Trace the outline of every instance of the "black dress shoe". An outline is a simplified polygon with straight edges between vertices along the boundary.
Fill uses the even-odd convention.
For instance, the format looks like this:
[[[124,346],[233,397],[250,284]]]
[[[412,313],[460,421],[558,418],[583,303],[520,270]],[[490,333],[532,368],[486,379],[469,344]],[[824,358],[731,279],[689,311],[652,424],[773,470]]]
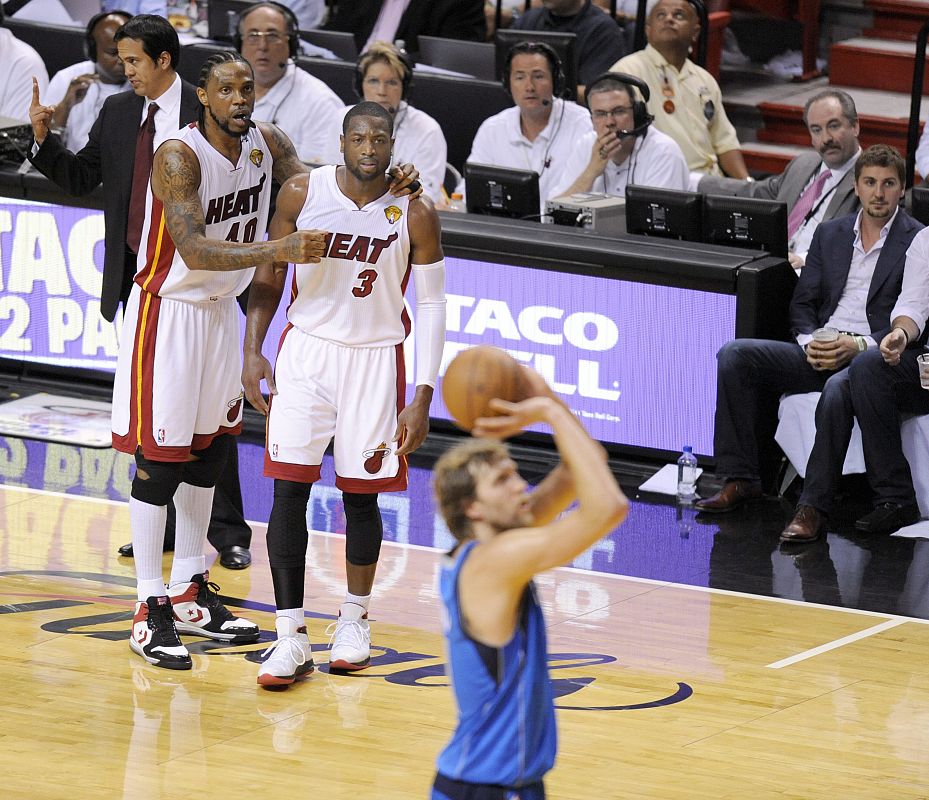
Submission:
[[[225,568],[235,570],[247,568],[251,563],[251,555],[249,549],[239,546],[234,545],[219,550],[220,560],[220,565]]]
[[[118,548],[118,556],[132,558],[134,557],[133,544],[130,542]],[[174,544],[166,541],[163,546],[163,552],[174,552]]]
[[[913,504],[903,505],[892,503],[883,503],[870,513],[857,521],[855,527],[857,531],[875,535],[890,534],[902,527],[913,524],[920,519],[920,513],[917,505]]]

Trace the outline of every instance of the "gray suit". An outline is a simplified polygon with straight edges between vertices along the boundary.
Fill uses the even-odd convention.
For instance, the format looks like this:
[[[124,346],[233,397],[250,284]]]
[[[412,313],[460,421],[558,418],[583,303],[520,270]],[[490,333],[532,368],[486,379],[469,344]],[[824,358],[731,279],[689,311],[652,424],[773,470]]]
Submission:
[[[753,183],[735,179],[707,176],[701,179],[698,186],[699,191],[708,194],[734,195],[777,200],[787,202],[788,212],[793,208],[805,187],[822,163],[820,155],[813,150],[796,156],[781,173]],[[823,222],[858,211],[859,203],[854,190],[854,169],[850,169],[833,191],[825,210]]]

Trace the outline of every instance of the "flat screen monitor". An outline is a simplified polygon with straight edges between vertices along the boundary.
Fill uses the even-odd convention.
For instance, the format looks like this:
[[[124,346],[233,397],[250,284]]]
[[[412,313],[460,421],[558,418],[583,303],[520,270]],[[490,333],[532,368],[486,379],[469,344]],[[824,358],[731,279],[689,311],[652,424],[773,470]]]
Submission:
[[[703,239],[705,243],[720,244],[768,251],[774,255],[786,258],[788,254],[787,219],[788,215],[786,203],[772,200],[716,195],[705,195],[704,200],[703,223],[704,234]]]
[[[918,221],[925,225],[929,225],[929,187],[913,187],[911,194],[911,215]]]
[[[471,213],[517,218],[539,218],[540,203],[539,188],[539,176],[535,171],[520,170],[468,162],[464,165],[467,211]]]
[[[700,193],[633,185],[628,185],[626,189],[625,196],[626,227],[629,234],[642,234],[691,241],[702,241],[703,229],[702,223],[703,197]]]
[[[543,43],[553,48],[560,60],[564,79],[564,88],[562,96],[568,99],[576,99],[578,80],[576,37],[574,33],[548,31],[535,31],[508,29],[502,29],[495,32],[496,59],[496,75],[502,82],[505,68],[507,54],[512,46],[522,42],[532,42]]]
[[[236,32],[239,16],[242,11],[254,3],[245,0],[209,0],[207,12],[207,25],[209,38],[219,41],[231,42]]]
[[[329,50],[341,60],[355,62],[358,57],[357,45],[353,34],[348,32],[321,30],[299,31],[299,37],[313,45]]]

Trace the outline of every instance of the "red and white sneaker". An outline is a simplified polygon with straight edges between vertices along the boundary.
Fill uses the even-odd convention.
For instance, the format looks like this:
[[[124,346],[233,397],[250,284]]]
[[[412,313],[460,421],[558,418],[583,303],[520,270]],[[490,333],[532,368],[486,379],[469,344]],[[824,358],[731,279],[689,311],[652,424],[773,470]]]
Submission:
[[[260,667],[256,683],[265,686],[285,686],[293,683],[297,678],[311,674],[315,668],[310,644],[305,626],[298,627],[295,620],[287,620],[284,634],[279,627],[279,638],[261,654],[267,658]],[[279,617],[278,624],[282,623]]]
[[[148,662],[159,667],[180,670],[188,670],[192,668],[192,660],[187,650],[180,642],[175,626],[172,606],[168,597],[163,596],[157,597],[152,596],[145,601],[136,603],[130,639],[130,648]]]
[[[337,670],[354,671],[363,669],[370,665],[370,627],[366,612],[359,620],[344,619],[340,611],[339,619],[328,627],[326,633],[330,635],[330,647],[329,668]]]
[[[174,609],[175,626],[179,633],[196,635],[236,644],[256,642],[259,638],[260,630],[257,624],[241,618],[234,617],[220,601],[217,594],[220,588],[217,584],[209,582],[209,572],[193,575],[190,582],[176,585],[167,589]]]

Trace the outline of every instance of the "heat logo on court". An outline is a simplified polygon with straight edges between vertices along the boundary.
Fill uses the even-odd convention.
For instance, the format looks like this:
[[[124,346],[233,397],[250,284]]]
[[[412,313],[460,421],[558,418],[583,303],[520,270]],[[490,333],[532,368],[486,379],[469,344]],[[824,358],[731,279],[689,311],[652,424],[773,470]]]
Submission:
[[[263,151],[257,148],[253,148],[249,155],[249,159],[256,167],[260,168],[263,161]]]
[[[391,453],[391,448],[383,440],[377,447],[363,451],[362,456],[366,459],[364,463],[364,469],[370,474],[377,474],[382,468],[384,458]]]
[[[396,224],[402,216],[402,211],[395,205],[391,205],[384,209],[384,212],[387,219],[391,224]]]

